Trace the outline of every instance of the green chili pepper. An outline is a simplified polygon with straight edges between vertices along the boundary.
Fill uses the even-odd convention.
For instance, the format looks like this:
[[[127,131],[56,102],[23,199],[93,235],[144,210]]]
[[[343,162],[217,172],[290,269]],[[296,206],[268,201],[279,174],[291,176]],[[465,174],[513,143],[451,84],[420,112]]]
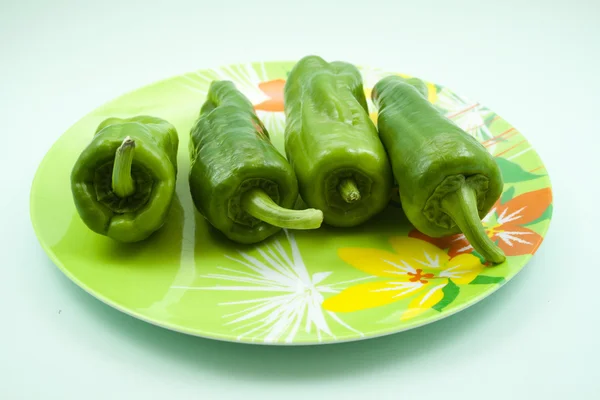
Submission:
[[[486,234],[481,221],[502,193],[503,181],[499,167],[484,146],[437,110],[416,87],[398,76],[390,76],[378,81],[372,92],[372,98],[379,110],[378,119],[379,134],[390,157],[395,177],[398,182],[402,207],[411,223],[421,232],[432,237],[440,237],[462,232],[477,252],[493,263],[502,263],[505,259],[505,255]]]
[[[360,73],[353,65],[342,62],[327,62],[317,56],[307,56],[300,60],[290,72],[284,88],[284,100],[286,119],[285,145],[287,157],[294,168],[299,184],[300,193],[304,201],[311,207],[322,209],[325,223],[333,226],[346,227],[359,225],[384,209],[391,198],[392,186],[392,173],[389,161],[374,124],[370,119]]]
[[[163,225],[174,195],[176,181],[178,138],[176,130],[170,123],[159,118],[148,116],[137,116],[128,119],[108,118],[99,125],[91,141],[80,155],[71,172],[71,189],[76,208],[83,222],[93,231],[121,242],[134,242],[144,240]]]
[[[284,157],[271,143],[268,132],[255,113],[252,104],[230,81],[213,81],[210,86],[207,99],[201,108],[200,115],[191,131],[190,151],[191,165],[189,180],[192,197],[197,209],[212,225],[234,241],[247,244],[261,241],[283,228],[298,229],[315,229],[321,225],[323,216],[321,211],[312,209],[302,210],[292,209],[298,198],[298,184],[292,168]]]

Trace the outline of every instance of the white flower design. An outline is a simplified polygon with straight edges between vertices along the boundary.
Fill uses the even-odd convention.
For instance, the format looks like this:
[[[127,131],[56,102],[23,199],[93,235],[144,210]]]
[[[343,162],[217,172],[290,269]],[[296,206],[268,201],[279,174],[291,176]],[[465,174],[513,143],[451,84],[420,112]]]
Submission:
[[[526,230],[509,230],[504,227],[515,225],[523,219],[522,213],[526,207],[522,207],[516,210],[512,209],[509,213],[509,209],[507,206],[498,216],[496,208],[492,209],[488,215],[484,218],[484,223],[491,225],[489,229],[492,235],[494,234],[501,240],[505,242],[508,246],[512,247],[515,242],[527,245],[533,245],[536,236],[535,232]],[[497,215],[497,219],[494,224],[491,220],[493,215]],[[529,237],[532,241],[528,241]]]
[[[326,311],[321,306],[324,300],[323,293],[337,293],[350,283],[372,278],[368,277],[334,283],[325,283],[332,275],[331,271],[310,274],[305,265],[293,234],[284,230],[291,251],[289,255],[279,240],[275,239],[270,243],[255,247],[258,257],[239,251],[239,257],[224,256],[240,265],[238,269],[218,267],[224,273],[213,273],[202,276],[203,278],[234,282],[235,286],[177,287],[173,288],[196,290],[243,291],[252,294],[267,292],[268,296],[254,297],[244,300],[220,303],[219,306],[235,306],[244,305],[243,309],[223,316],[227,320],[226,325],[236,325],[232,329],[239,332],[238,341],[244,338],[261,339],[267,343],[282,341],[288,343],[293,341],[301,328],[308,334],[315,333],[317,341],[321,342],[324,336],[335,338],[330,328],[330,324],[334,323],[362,336],[363,334],[342,321],[334,312]]]

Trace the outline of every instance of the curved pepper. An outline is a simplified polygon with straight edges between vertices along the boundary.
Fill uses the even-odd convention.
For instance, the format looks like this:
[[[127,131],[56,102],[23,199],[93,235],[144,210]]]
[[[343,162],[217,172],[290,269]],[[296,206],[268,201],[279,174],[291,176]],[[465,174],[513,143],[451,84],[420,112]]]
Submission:
[[[390,76],[378,81],[372,92],[372,99],[379,109],[378,120],[379,134],[390,157],[395,177],[398,183],[402,207],[411,223],[421,232],[432,237],[441,237],[462,232],[474,248],[486,259],[494,263],[500,263],[506,260],[502,250],[494,244],[485,232],[481,221],[502,193],[503,183],[501,172],[494,159],[482,144],[438,111],[423,95],[413,81],[407,81],[397,76]]]
[[[210,86],[207,99],[201,108],[200,115],[191,131],[190,151],[191,167],[189,178],[191,194],[197,209],[212,225],[234,241],[248,244],[261,241],[283,228],[298,229],[313,229],[321,226],[322,214],[320,210],[292,210],[298,198],[297,180],[290,165],[271,143],[268,132],[256,115],[250,101],[229,81],[213,81]]]
[[[163,225],[174,195],[176,181],[178,138],[176,130],[170,123],[159,118],[148,116],[137,116],[128,119],[108,118],[99,125],[91,141],[80,155],[71,172],[71,189],[76,208],[83,222],[93,231],[121,242],[134,242],[144,240]]]
[[[360,73],[353,65],[342,62],[328,63],[318,56],[307,56],[300,60],[291,70],[284,88],[284,98],[286,121],[285,145],[287,157],[296,172],[301,196],[308,205],[323,210],[325,223],[333,226],[346,227],[359,225],[384,209],[391,198],[392,186],[392,171],[384,148],[379,139],[377,131],[369,116]]]

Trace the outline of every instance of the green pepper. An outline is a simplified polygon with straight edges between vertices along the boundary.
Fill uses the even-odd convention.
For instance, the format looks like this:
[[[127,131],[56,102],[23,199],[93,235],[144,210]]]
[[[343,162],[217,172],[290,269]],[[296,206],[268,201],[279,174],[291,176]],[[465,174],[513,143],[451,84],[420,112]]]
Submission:
[[[442,237],[462,232],[477,252],[493,264],[505,261],[505,255],[486,234],[481,221],[501,195],[503,188],[503,181],[499,167],[491,155],[484,146],[436,109],[416,86],[398,76],[388,76],[377,83],[372,92],[372,98],[378,109],[378,128],[381,139],[389,155],[395,177],[398,182],[402,207],[409,221],[421,232],[432,237]]]
[[[174,195],[177,169],[178,136],[175,128],[168,122],[156,117],[142,115],[126,119],[108,118],[99,124],[91,141],[79,156],[71,172],[71,189],[77,211],[84,223],[93,231],[121,242],[134,242],[144,240],[161,227],[164,223]]]
[[[283,228],[298,229],[314,229],[320,227],[323,217],[321,211],[312,209],[302,210],[292,209],[298,199],[298,184],[292,168],[284,157],[272,144],[268,132],[257,116],[251,103],[230,81],[213,81],[210,85],[206,101],[201,107],[200,114],[191,131],[190,151],[191,165],[189,181],[192,198],[196,207],[209,223],[233,241],[247,244],[260,242]]]
[[[359,225],[384,209],[391,198],[393,177],[389,161],[374,124],[370,119],[360,73],[354,65],[339,61],[329,63],[317,56],[306,56],[297,63],[290,72],[284,88],[284,106],[286,118],[285,146],[287,157],[294,169],[298,179],[301,196],[308,206],[323,210],[325,223],[333,226],[346,227]]]

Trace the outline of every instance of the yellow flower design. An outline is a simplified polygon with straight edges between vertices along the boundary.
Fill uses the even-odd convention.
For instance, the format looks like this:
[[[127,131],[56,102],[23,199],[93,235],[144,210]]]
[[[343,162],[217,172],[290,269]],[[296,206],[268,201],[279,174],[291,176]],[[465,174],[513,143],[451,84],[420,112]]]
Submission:
[[[422,240],[409,237],[394,237],[389,240],[395,253],[377,249],[363,248],[343,248],[338,251],[339,257],[354,267],[366,273],[386,279],[352,286],[324,301],[323,308],[333,312],[351,312],[385,305],[408,298],[414,297],[401,317],[401,321],[416,317],[440,302],[444,296],[443,288],[452,280],[455,285],[467,284],[474,280],[484,267],[478,258],[470,254],[462,254],[451,259],[443,250],[432,244]]]
[[[428,90],[428,99],[430,103],[435,103],[437,100],[437,92],[436,88],[434,84],[428,82],[427,84],[426,82],[426,86]]]
[[[373,123],[377,126],[378,121],[378,113],[374,111],[369,114],[369,116]]]

